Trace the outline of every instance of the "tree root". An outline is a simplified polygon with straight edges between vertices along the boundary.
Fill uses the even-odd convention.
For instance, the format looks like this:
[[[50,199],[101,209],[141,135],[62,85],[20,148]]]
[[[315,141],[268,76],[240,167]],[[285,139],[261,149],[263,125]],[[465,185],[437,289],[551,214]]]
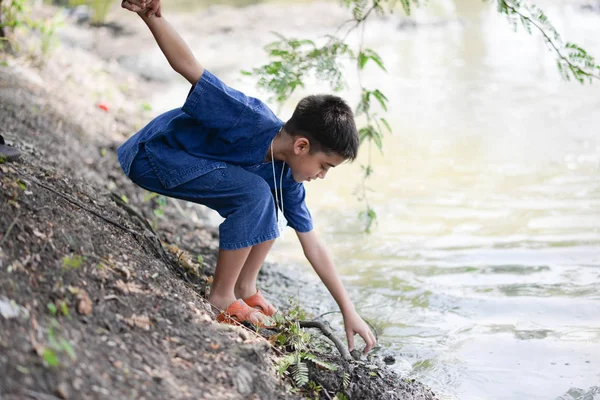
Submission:
[[[299,323],[301,328],[315,328],[320,329],[323,335],[333,342],[343,359],[347,361],[352,361],[352,357],[350,353],[346,347],[333,333],[329,327],[320,322],[316,321],[300,321]]]

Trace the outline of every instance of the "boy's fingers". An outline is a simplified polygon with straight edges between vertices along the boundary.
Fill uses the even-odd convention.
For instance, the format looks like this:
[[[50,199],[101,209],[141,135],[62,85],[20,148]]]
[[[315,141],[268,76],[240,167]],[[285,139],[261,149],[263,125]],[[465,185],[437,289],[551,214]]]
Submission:
[[[146,0],[126,0],[130,3],[134,5],[142,8],[146,6]]]
[[[134,4],[129,0],[124,0],[121,5],[121,7],[134,12],[138,12],[142,11],[142,8],[141,7]]]
[[[158,16],[158,14],[157,12],[160,8],[160,1],[156,0],[152,2],[153,3],[149,6],[149,10],[148,12],[149,16],[155,15]]]

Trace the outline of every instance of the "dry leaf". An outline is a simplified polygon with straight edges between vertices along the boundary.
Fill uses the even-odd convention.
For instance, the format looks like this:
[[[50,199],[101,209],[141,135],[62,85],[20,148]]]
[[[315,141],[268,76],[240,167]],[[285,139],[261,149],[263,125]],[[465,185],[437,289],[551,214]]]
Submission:
[[[140,285],[132,282],[125,283],[125,282],[121,280],[117,280],[114,285],[124,294],[139,293],[144,294],[142,293],[147,293],[149,292],[143,289],[142,289]]]
[[[76,308],[78,313],[84,315],[89,315],[91,314],[93,309],[93,305],[91,300],[86,292],[80,289],[79,292],[76,297],[77,301],[77,305]]]
[[[141,328],[145,330],[149,330],[151,326],[151,323],[147,315],[138,315],[134,314],[129,318],[122,318],[123,321],[132,327],[136,327]]]

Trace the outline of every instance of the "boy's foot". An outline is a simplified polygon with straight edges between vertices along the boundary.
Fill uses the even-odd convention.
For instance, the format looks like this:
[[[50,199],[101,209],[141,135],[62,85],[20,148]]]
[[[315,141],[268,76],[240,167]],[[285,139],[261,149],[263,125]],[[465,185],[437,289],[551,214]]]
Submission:
[[[278,310],[263,297],[260,291],[257,291],[255,294],[243,300],[246,304],[254,309],[258,310],[265,315],[271,317],[276,314]]]
[[[20,151],[17,149],[13,147],[6,145],[5,142],[4,138],[0,135],[0,162],[3,160],[10,161],[14,161],[18,159],[20,155]]]
[[[242,300],[238,299],[228,307],[225,311],[220,313],[217,317],[217,321],[222,323],[233,324],[245,322],[249,322],[259,327],[264,328],[272,327],[275,325],[270,324],[271,320],[267,318],[266,322],[264,317],[258,309],[252,308]]]

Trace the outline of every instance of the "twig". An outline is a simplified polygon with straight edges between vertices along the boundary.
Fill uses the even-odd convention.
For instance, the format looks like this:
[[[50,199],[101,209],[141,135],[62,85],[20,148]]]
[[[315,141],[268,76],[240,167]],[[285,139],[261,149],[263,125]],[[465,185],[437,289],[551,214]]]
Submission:
[[[5,234],[0,242],[0,246],[2,245],[11,232],[18,219],[20,216],[20,212],[18,212],[14,219],[9,226]]]
[[[106,301],[111,300],[115,300],[125,306],[129,306],[124,301],[117,296],[113,294],[112,295],[108,295],[103,298]]]
[[[323,392],[329,400],[333,400],[332,399],[329,394],[325,388],[323,388]]]
[[[513,12],[529,22],[541,33],[557,54],[560,59],[567,63],[569,67],[572,71],[577,70],[578,72],[591,78],[600,79],[600,76],[590,72],[585,71],[580,67],[572,63],[560,50],[556,45],[549,35],[545,32],[543,28],[540,26],[529,16],[522,14],[517,8],[505,1],[504,0],[504,5]]]
[[[135,217],[151,232],[157,237],[156,233],[148,221],[138,212],[122,200],[120,196],[113,192],[111,192],[110,196],[117,205],[125,210],[129,214]]]
[[[347,361],[351,361],[352,357],[346,347],[333,333],[327,326],[320,322],[316,321],[300,321],[299,323],[301,328],[316,328],[320,329],[323,335],[333,342],[343,359]]]
[[[136,236],[142,235],[141,233],[132,230],[109,218],[103,216],[99,213],[87,207],[80,202],[64,194],[59,192],[50,186],[43,183],[36,178],[22,171],[13,165],[9,166],[14,169],[18,173],[25,176],[32,181],[45,189],[50,191],[66,200],[72,204],[77,206],[84,210],[109,223],[119,228],[124,231]]]

